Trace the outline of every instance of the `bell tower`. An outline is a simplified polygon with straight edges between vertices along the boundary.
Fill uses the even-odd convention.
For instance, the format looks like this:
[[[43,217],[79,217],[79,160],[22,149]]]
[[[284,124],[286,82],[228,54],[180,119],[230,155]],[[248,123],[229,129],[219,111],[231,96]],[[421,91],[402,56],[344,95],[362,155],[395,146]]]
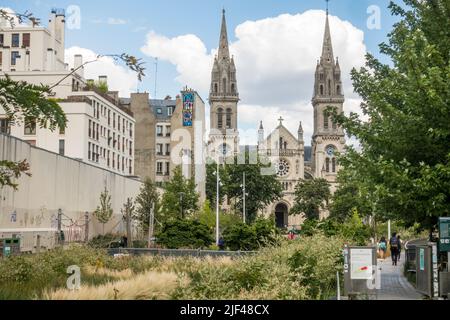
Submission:
[[[222,20],[218,54],[215,57],[212,71],[210,92],[209,96],[210,110],[210,143],[214,152],[218,151],[222,154],[229,156],[236,154],[239,150],[239,143],[238,120],[237,116],[239,97],[237,86],[236,69],[234,61],[234,57],[230,56],[225,13],[223,9]]]
[[[324,39],[323,38],[322,54],[316,66],[314,92],[312,103],[314,110],[314,131],[312,145],[313,159],[313,168],[316,178],[324,178],[331,182],[335,182],[337,173],[339,169],[337,161],[336,154],[344,152],[345,144],[345,135],[342,128],[332,121],[331,117],[326,114],[327,108],[332,107],[339,113],[343,112],[344,97],[341,78],[341,72],[338,59],[335,60],[333,50],[329,21],[328,8],[327,9]]]

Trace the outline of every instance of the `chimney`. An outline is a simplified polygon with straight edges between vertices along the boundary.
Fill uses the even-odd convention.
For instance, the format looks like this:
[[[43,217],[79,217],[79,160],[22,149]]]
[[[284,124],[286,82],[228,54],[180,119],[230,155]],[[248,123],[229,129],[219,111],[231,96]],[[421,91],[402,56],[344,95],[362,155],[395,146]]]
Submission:
[[[99,83],[106,83],[104,84],[108,85],[108,79],[106,75],[102,75],[101,77],[100,75],[98,79]]]
[[[79,54],[76,54],[74,57],[74,69],[76,69],[83,65],[83,56]],[[84,78],[84,67],[82,67],[76,71],[77,74]]]

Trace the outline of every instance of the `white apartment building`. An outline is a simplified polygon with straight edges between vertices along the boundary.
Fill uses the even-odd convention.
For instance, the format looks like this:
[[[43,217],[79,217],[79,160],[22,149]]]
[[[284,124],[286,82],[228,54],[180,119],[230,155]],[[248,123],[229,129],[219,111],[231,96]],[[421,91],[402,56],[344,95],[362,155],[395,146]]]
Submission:
[[[13,28],[1,28],[0,33],[0,77],[8,74],[13,80],[52,86],[57,85],[52,90],[51,97],[59,99],[59,103],[66,115],[68,121],[66,130],[53,131],[39,127],[33,122],[10,126],[4,110],[0,109],[0,133],[10,134],[40,148],[82,161],[124,175],[134,176],[134,135],[135,121],[130,110],[120,104],[117,92],[104,93],[92,87],[88,88],[82,67],[72,74],[64,60],[64,39],[65,19],[63,10],[52,10],[48,28],[40,26],[17,26]],[[81,55],[76,55],[74,69],[83,64],[83,59]],[[99,76],[99,82],[107,82],[106,76]]]

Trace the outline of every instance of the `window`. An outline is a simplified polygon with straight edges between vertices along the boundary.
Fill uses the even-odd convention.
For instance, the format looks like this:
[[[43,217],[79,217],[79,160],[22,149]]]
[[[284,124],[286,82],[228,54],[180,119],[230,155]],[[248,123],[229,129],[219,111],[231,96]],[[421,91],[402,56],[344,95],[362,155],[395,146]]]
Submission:
[[[162,135],[163,137],[163,126],[157,126],[157,136],[161,137]]]
[[[161,108],[157,108],[157,114],[160,115],[162,114],[162,109]]]
[[[125,160],[123,156],[122,159],[122,173],[125,169]]]
[[[20,35],[18,34],[12,34],[12,44],[11,46],[16,48],[19,47],[20,43]]]
[[[24,135],[36,135],[36,120],[25,120]]]
[[[132,147],[132,143],[130,140],[129,154],[131,157],[132,155],[133,150]]]
[[[227,91],[227,81],[225,77],[223,80],[223,86],[222,90],[223,88],[223,93],[226,93]]]
[[[0,133],[5,134],[10,134],[10,125],[8,119],[2,118],[4,119],[0,119]]]
[[[320,75],[320,80],[323,81],[324,79],[324,75],[322,72]]]
[[[88,160],[91,160],[91,143],[88,143]]]
[[[170,144],[166,144],[166,156],[170,156]]]
[[[118,129],[120,132],[121,128],[120,130],[121,126],[121,122],[120,117],[119,115],[117,120],[118,124]]]
[[[214,92],[217,93],[218,93],[218,85],[216,82],[214,85]]]
[[[113,151],[112,156],[112,168],[115,169],[115,154]]]
[[[166,176],[170,175],[170,163],[168,162],[166,162],[166,169],[165,174]]]
[[[170,137],[171,135],[171,126],[167,126],[166,129],[166,137]]]
[[[22,46],[25,47],[30,47],[30,33],[24,33],[22,39]]]
[[[167,112],[168,112],[168,116],[171,116],[173,113],[173,107],[168,107]]]
[[[65,140],[59,140],[59,154],[62,156],[66,155],[65,154]]]
[[[341,95],[341,89],[339,85],[338,85],[336,89],[338,95]]]
[[[20,57],[20,56],[19,52],[15,51],[14,51],[12,52],[11,53],[11,65],[14,66],[16,65],[18,57],[19,59]]]
[[[3,52],[0,51],[0,67],[2,64],[3,56]],[[0,45],[1,47],[1,43]]]
[[[328,158],[326,158],[326,172],[330,172],[330,159]]]
[[[218,110],[217,117],[218,117],[217,122],[218,125],[216,126],[220,129],[224,128],[223,127],[223,109],[219,108]]]
[[[132,139],[133,135],[133,127],[131,123],[130,124],[130,136]]]
[[[130,158],[129,163],[129,173],[131,176],[132,172],[132,168],[133,170],[132,165],[132,161]]]
[[[110,167],[110,152],[108,149],[107,154],[107,166]]]
[[[4,44],[4,34],[0,34],[0,46],[3,46]]]
[[[228,129],[232,128],[232,111],[231,109],[227,109],[226,120],[226,128]]]
[[[323,95],[324,94],[323,85],[320,85],[320,95]]]
[[[162,155],[163,153],[163,145],[161,144],[157,144],[157,155]]]
[[[329,127],[329,118],[326,112],[325,111],[323,115],[324,117],[324,129],[328,129]]]
[[[336,173],[336,158],[333,158],[332,161],[332,172],[335,173]]]
[[[157,173],[158,175],[162,175],[163,173],[163,163],[161,162],[157,162]]]

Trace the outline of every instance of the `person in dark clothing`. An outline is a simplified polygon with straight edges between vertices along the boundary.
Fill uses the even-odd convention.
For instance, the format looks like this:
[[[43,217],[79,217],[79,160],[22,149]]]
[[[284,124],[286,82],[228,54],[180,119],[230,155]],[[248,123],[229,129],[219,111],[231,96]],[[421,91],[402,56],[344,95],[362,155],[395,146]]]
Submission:
[[[224,251],[225,249],[225,242],[223,238],[220,238],[218,242],[218,246],[220,251]]]
[[[399,251],[399,241],[396,233],[393,233],[389,243],[391,252],[392,262],[394,266],[397,266]]]

